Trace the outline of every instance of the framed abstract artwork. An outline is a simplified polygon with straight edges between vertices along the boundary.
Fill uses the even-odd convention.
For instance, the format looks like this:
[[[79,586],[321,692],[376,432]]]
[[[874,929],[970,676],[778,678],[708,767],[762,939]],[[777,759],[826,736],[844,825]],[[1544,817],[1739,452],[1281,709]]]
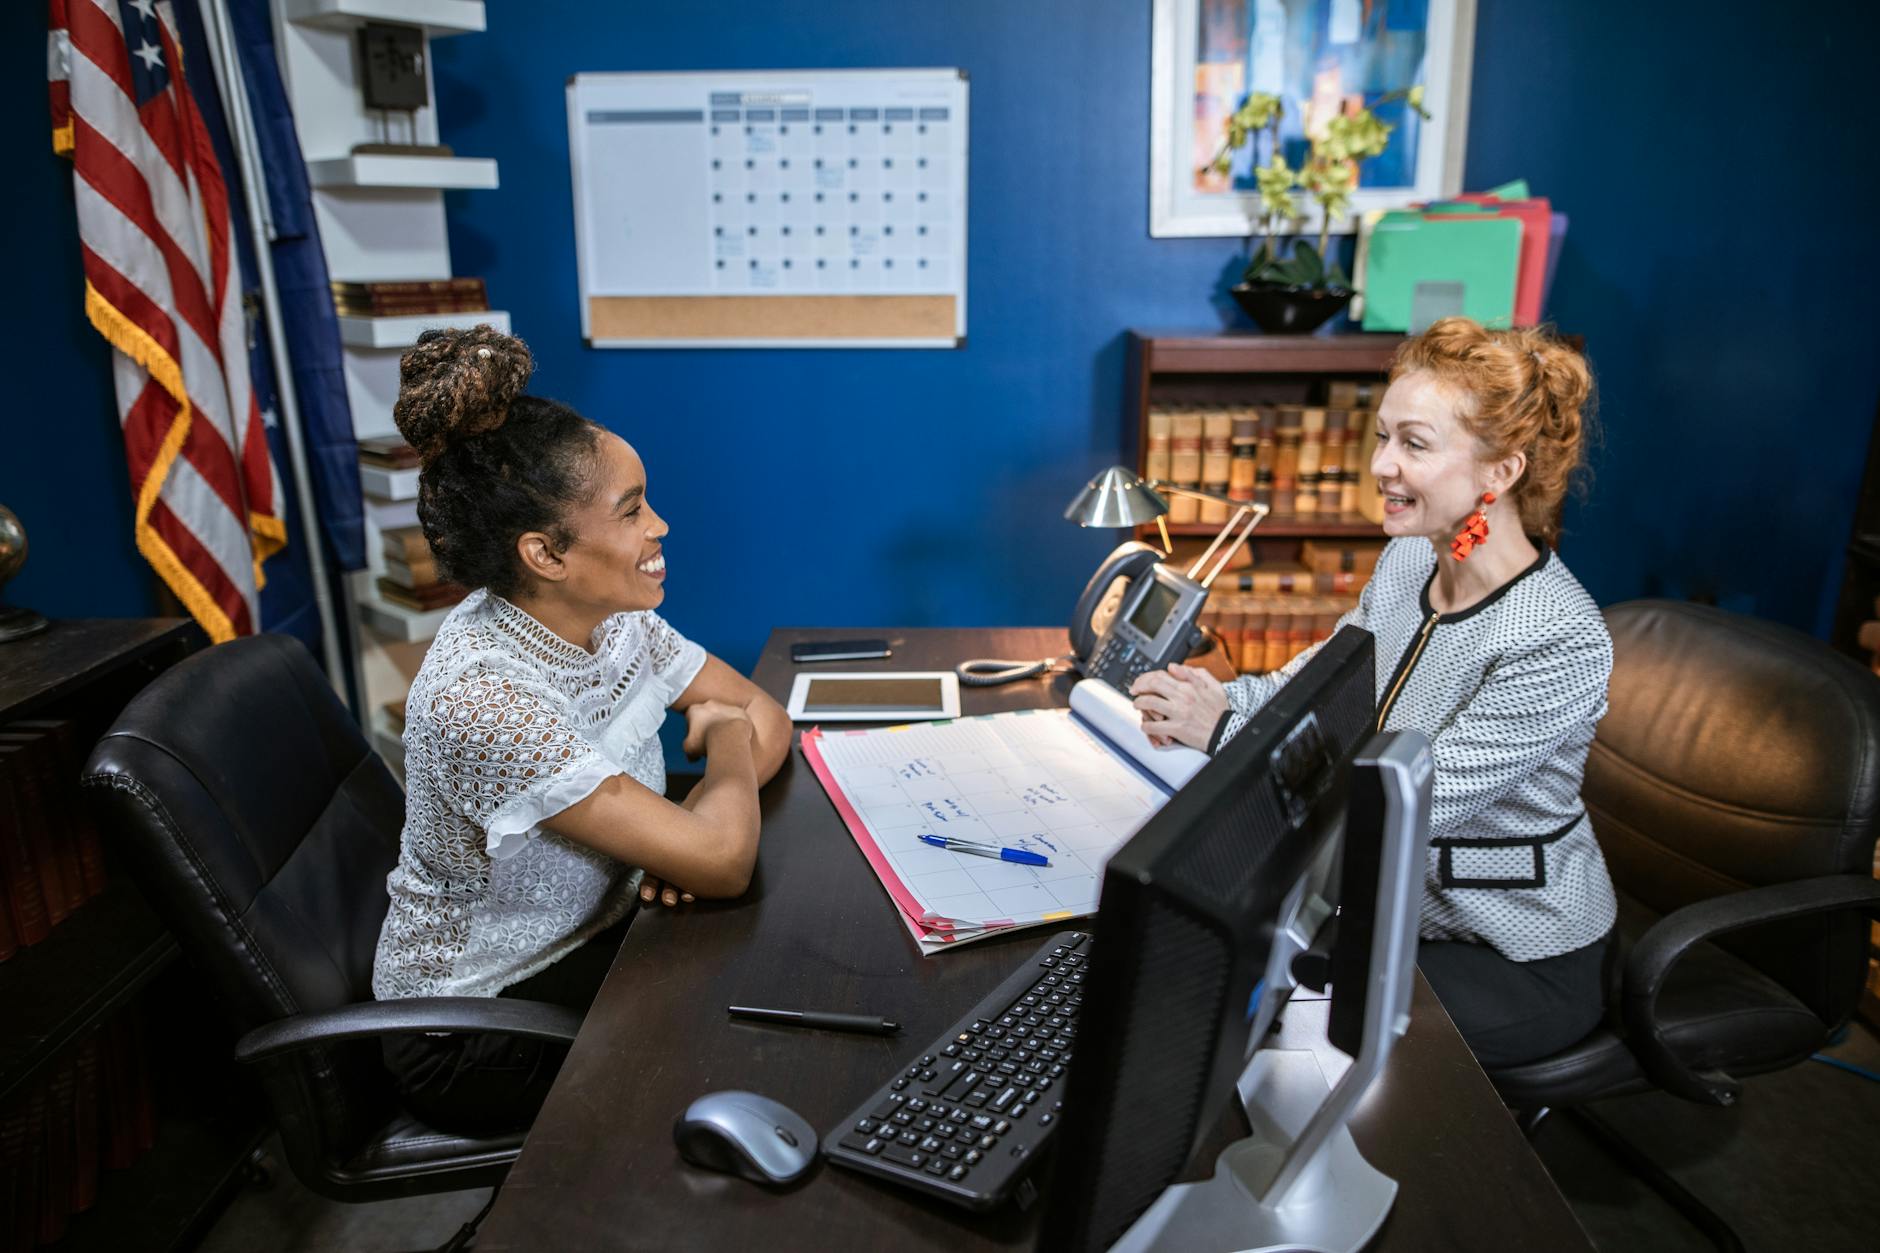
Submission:
[[[1396,127],[1386,152],[1361,164],[1350,214],[1334,224],[1334,231],[1349,232],[1356,217],[1371,209],[1441,198],[1461,190],[1476,0],[1152,0],[1150,234],[1157,237],[1247,235],[1256,209],[1251,152],[1242,148],[1226,175],[1208,168],[1221,147],[1224,120],[1255,90],[1278,94],[1284,105],[1279,141],[1290,165],[1303,166],[1311,137],[1331,117],[1402,88],[1423,85],[1427,122],[1399,100],[1378,108],[1378,118]],[[1317,209],[1302,197],[1302,231],[1318,231]]]

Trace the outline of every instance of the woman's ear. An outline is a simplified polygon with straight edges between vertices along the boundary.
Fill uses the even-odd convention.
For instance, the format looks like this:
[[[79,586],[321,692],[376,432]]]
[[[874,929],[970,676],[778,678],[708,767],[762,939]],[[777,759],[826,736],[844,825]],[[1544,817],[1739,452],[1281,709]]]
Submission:
[[[1491,464],[1487,476],[1487,486],[1499,496],[1506,495],[1520,481],[1527,467],[1526,455],[1517,450]]]
[[[567,576],[567,568],[558,549],[547,535],[540,532],[533,531],[524,533],[517,539],[517,551],[525,569],[540,578],[557,582],[565,580]]]

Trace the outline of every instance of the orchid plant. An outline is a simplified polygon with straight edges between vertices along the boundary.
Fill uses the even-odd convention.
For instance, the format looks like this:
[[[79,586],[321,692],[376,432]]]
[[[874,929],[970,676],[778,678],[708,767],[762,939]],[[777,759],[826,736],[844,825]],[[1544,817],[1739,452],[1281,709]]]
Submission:
[[[1336,262],[1325,262],[1333,219],[1348,212],[1360,162],[1385,152],[1395,126],[1376,117],[1375,107],[1400,99],[1427,121],[1431,116],[1423,107],[1424,87],[1420,85],[1389,92],[1359,110],[1330,118],[1319,135],[1312,136],[1308,160],[1296,171],[1286,161],[1279,138],[1285,103],[1278,95],[1255,91],[1225,120],[1222,146],[1204,172],[1229,173],[1235,152],[1253,143],[1259,244],[1242,277],[1245,284],[1313,289],[1349,289],[1350,281]],[[1296,231],[1305,216],[1294,190],[1303,190],[1321,209],[1317,248],[1301,239],[1283,259],[1275,241]],[[1268,132],[1268,163],[1258,164],[1259,135]]]

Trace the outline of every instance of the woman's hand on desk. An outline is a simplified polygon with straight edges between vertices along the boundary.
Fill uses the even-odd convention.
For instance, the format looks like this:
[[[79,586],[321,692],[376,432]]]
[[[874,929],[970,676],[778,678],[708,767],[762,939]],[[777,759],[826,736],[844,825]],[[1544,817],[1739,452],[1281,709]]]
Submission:
[[[690,892],[683,892],[674,886],[648,874],[643,874],[639,890],[641,903],[650,905],[656,901],[668,907],[676,906],[682,901],[688,904],[694,902],[695,898]]]
[[[1224,686],[1211,674],[1195,667],[1173,664],[1163,671],[1152,671],[1137,678],[1131,686],[1132,703],[1142,714],[1144,732],[1157,748],[1179,743],[1205,751],[1221,716],[1229,708]]]
[[[718,736],[742,734],[748,741],[754,730],[749,715],[743,706],[724,701],[708,699],[695,702],[685,709],[688,728],[682,747],[687,757],[694,760],[707,755],[712,746],[712,740]]]

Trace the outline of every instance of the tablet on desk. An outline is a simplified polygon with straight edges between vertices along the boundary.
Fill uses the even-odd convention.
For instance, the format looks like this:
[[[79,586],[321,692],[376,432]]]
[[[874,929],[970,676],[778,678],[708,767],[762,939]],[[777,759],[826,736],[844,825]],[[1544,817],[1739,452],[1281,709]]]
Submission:
[[[951,672],[859,672],[851,673],[801,674],[795,678],[787,708],[792,721],[857,721],[890,722],[921,721],[959,717],[959,694],[957,676]]]

